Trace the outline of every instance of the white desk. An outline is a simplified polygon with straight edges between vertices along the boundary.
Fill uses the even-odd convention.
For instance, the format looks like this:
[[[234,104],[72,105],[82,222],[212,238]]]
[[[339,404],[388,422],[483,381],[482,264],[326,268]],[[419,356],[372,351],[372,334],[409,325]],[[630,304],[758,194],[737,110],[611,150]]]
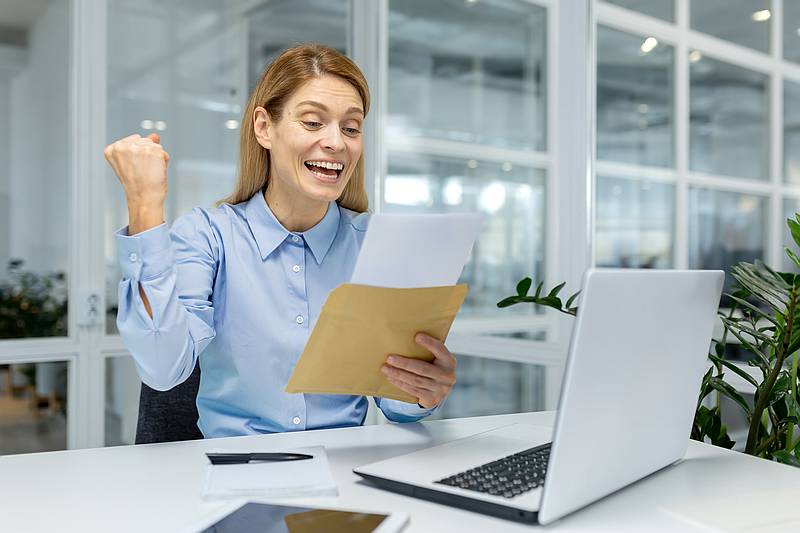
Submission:
[[[216,447],[239,449],[325,445],[341,495],[336,499],[304,500],[300,503],[345,507],[377,511],[404,510],[412,517],[406,532],[473,532],[530,531],[532,527],[391,493],[366,485],[350,470],[356,466],[515,422],[552,424],[552,413],[530,413],[399,425],[387,425],[177,443],[80,450],[0,457],[0,531],[12,533],[32,531],[119,532],[183,531],[192,524],[221,514],[234,503],[207,502],[200,499],[200,489],[207,462],[203,452]],[[546,528],[550,531],[605,531],[609,532],[702,531],[669,511],[706,498],[733,497],[729,505],[741,507],[736,494],[781,490],[785,494],[800,489],[800,470],[692,441],[685,461],[658,473]],[[800,507],[793,516],[799,521],[786,529],[786,523],[771,531],[800,531]],[[717,505],[719,513],[725,511],[725,503]],[[591,454],[591,443],[587,441],[587,454]]]

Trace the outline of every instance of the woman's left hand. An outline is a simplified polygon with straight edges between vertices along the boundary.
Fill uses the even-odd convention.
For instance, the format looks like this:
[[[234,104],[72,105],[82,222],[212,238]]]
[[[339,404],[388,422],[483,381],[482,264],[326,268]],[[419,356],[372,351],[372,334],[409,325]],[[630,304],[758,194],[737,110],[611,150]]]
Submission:
[[[429,362],[393,354],[387,358],[387,363],[380,369],[391,383],[406,392],[418,398],[418,404],[425,408],[431,408],[437,406],[449,393],[456,381],[455,371],[456,365],[456,359],[442,342],[424,333],[418,333],[415,337],[415,343],[429,350],[434,356],[434,360]]]

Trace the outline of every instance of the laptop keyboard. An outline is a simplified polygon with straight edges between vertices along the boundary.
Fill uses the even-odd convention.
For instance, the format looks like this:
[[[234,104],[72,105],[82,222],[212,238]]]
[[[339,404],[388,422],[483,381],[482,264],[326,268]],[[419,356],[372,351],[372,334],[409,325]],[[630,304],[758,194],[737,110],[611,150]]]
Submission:
[[[434,482],[446,485],[508,498],[512,498],[539,487],[543,485],[549,459],[551,443],[547,443],[462,472]]]

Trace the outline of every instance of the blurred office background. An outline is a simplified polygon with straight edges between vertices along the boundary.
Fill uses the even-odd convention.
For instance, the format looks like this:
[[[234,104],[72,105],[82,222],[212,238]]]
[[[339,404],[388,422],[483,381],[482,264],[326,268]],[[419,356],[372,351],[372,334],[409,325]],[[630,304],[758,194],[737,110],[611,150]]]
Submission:
[[[157,132],[170,153],[168,223],[195,206],[209,206],[233,188],[242,110],[261,71],[282,49],[302,40],[323,42],[355,57],[370,78],[375,102],[366,134],[372,210],[386,213],[483,212],[487,220],[462,277],[471,292],[450,338],[459,359],[459,381],[439,417],[459,417],[555,408],[566,343],[553,314],[522,306],[499,310],[495,306],[525,275],[552,286],[566,278],[565,249],[592,249],[588,264],[637,268],[726,268],[742,260],[762,259],[779,268],[789,268],[781,250],[790,240],[783,220],[800,208],[800,3],[777,0],[589,0],[596,64],[578,65],[593,74],[596,125],[594,177],[559,172],[570,147],[556,146],[567,84],[562,62],[571,60],[557,31],[587,32],[587,27],[570,28],[567,2],[547,0],[0,0],[0,273],[0,454],[133,443],[140,382],[115,328],[117,268],[113,233],[128,220],[124,195],[100,153],[104,145],[127,134]],[[592,234],[574,232],[566,222],[579,214],[559,207],[572,182],[593,193],[583,216],[591,216]],[[587,157],[579,138],[570,157]]]

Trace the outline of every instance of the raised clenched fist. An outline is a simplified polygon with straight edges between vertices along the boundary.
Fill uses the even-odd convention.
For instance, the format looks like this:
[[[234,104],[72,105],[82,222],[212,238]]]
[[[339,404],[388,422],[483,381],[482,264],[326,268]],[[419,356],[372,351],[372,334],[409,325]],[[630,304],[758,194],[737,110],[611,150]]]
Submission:
[[[154,133],[145,137],[135,134],[116,141],[104,149],[104,155],[118,177],[125,191],[129,210],[129,234],[137,233],[158,225],[163,221],[163,207],[167,192],[167,165],[170,157],[161,145],[159,135]]]

